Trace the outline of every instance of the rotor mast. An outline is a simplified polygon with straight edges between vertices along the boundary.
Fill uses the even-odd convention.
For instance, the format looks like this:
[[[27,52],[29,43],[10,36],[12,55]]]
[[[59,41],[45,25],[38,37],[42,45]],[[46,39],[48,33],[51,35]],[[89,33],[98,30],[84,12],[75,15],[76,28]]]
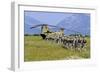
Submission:
[[[41,26],[41,34],[45,34],[48,30],[49,31],[48,25],[47,24],[43,24],[43,26]]]

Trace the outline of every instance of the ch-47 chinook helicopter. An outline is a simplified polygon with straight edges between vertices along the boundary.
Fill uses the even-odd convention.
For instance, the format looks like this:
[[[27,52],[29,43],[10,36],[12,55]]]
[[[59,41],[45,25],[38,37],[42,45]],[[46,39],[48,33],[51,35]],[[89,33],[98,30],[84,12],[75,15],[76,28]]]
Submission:
[[[38,24],[40,25],[36,25],[32,27],[30,27],[30,29],[34,28],[41,27],[41,33],[40,34],[43,39],[47,38],[46,37],[46,36],[54,34],[59,35],[64,35],[64,28],[60,28],[58,29],[60,30],[55,32],[50,30],[49,27],[54,27],[59,28],[57,26],[45,24]]]

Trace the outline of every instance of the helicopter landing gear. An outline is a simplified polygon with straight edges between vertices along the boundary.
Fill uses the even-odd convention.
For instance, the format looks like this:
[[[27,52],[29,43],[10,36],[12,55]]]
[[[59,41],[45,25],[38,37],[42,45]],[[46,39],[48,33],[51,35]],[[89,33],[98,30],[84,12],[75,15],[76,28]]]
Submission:
[[[44,40],[46,37],[46,35],[44,34],[40,34]]]

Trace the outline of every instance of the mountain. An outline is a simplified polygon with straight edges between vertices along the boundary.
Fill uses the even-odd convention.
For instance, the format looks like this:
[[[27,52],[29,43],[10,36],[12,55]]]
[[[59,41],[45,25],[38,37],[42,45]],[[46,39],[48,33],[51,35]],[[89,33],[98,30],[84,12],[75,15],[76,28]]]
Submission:
[[[84,35],[86,34],[90,35],[90,16],[86,14],[73,14],[72,16],[69,17],[69,18],[68,17],[64,19],[58,23],[57,26],[59,26],[59,27],[63,27],[63,28],[69,29],[69,30],[65,30],[65,34],[71,34],[71,33],[79,32]],[[70,31],[69,31],[70,30]]]
[[[29,28],[31,27],[38,24],[42,24],[43,23],[29,16],[25,16],[24,21],[24,33],[27,34],[38,34],[42,31],[40,31],[40,27],[32,29]]]

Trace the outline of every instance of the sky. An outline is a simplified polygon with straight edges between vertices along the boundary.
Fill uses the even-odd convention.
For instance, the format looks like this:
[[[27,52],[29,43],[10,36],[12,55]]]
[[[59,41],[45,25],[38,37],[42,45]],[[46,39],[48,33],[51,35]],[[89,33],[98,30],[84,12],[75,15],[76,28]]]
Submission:
[[[74,14],[70,14],[60,13],[54,12],[56,13],[52,12],[54,13],[46,12],[35,12],[29,11],[25,11],[25,16],[28,16],[42,22],[43,23],[49,24],[52,25],[57,25],[57,23],[58,23],[62,20],[67,17],[69,17]],[[30,25],[34,25],[33,24],[30,24]],[[38,24],[34,24],[35,25],[36,25]]]
[[[40,33],[39,30],[40,32],[40,28],[38,28],[30,30],[29,27],[30,27],[40,24],[45,24],[58,26],[63,27],[67,29],[74,30],[75,31],[79,31],[83,34],[89,34],[90,32],[90,14],[88,13],[69,13],[65,12],[67,13],[61,12],[46,12],[32,11],[24,11],[24,21],[25,29],[25,33],[31,34],[34,33],[32,34],[36,33]]]

